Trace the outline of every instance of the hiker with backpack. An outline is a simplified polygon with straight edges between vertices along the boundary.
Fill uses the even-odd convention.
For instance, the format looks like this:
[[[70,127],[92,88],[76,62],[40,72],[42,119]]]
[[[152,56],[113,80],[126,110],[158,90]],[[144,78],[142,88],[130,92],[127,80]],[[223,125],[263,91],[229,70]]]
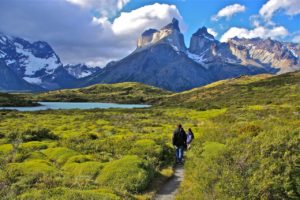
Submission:
[[[176,153],[176,163],[179,164],[183,164],[183,155],[184,149],[186,146],[187,136],[181,124],[180,124],[176,127],[178,128],[174,131],[172,140],[174,147],[175,145]]]
[[[187,145],[187,150],[190,149],[191,144],[194,138],[194,135],[191,129],[191,128],[188,129],[187,138],[187,143],[186,141]]]

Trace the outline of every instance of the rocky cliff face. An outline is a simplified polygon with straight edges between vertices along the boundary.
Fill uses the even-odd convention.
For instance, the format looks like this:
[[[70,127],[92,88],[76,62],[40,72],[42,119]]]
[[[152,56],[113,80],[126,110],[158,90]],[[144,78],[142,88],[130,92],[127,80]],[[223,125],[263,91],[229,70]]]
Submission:
[[[266,40],[258,38],[250,39],[246,39],[232,38],[228,43],[231,51],[235,56],[241,60],[243,65],[252,65],[263,68],[270,72],[283,73],[299,70],[300,68],[299,50],[297,45],[291,45],[293,44],[288,45],[275,40],[267,39]]]
[[[163,44],[163,43],[171,45],[174,49],[176,51],[181,51],[185,52],[186,48],[184,42],[184,37],[182,33],[180,32],[179,23],[177,19],[173,19],[171,23],[164,27],[160,30],[150,29],[144,32],[138,40],[137,44],[137,48],[136,51],[139,51],[156,44]]]
[[[229,47],[229,45],[225,43],[220,43],[219,41],[215,40],[214,36],[208,33],[206,27],[202,27],[195,33],[193,35],[191,39],[189,50],[188,54],[190,58],[209,68],[210,66],[218,64],[219,65],[222,63],[239,64],[240,62],[238,58],[234,55],[232,53],[228,47]]]

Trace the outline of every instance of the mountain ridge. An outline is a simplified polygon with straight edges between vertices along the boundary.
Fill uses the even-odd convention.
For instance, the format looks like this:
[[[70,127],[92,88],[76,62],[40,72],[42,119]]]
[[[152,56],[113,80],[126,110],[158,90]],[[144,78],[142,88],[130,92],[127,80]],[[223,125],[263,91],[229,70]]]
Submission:
[[[63,88],[71,88],[77,85],[79,79],[87,76],[100,70],[92,69],[85,65],[64,65],[61,61],[59,57],[48,43],[43,41],[30,42],[18,37],[7,36],[0,32],[0,58],[2,69],[7,68],[9,69],[15,78],[10,81],[4,78],[0,80],[0,84],[5,85],[1,90],[11,90],[11,88],[15,91],[30,91],[51,90]],[[10,84],[15,86],[10,88]]]
[[[285,42],[280,42],[276,40],[256,38],[248,39],[235,37],[230,39],[226,43],[218,41],[208,31],[206,27],[199,28],[191,37],[189,47],[186,47],[184,40],[184,35],[181,33],[178,20],[174,18],[170,23],[160,29],[146,29],[137,40],[137,47],[132,53],[122,59],[108,63],[105,68],[92,68],[84,64],[70,65],[63,65],[51,46],[46,43],[41,41],[30,43],[22,39],[18,38],[0,36],[0,59],[20,78],[30,84],[46,90],[83,87],[95,84],[129,82],[138,82],[177,92],[187,90],[221,80],[231,78],[238,77],[242,75],[253,75],[265,73],[278,74],[300,70],[300,44]],[[41,61],[42,65],[34,66],[39,61],[39,57],[46,59]],[[21,85],[19,90],[23,91]],[[32,90],[30,87],[25,90]]]

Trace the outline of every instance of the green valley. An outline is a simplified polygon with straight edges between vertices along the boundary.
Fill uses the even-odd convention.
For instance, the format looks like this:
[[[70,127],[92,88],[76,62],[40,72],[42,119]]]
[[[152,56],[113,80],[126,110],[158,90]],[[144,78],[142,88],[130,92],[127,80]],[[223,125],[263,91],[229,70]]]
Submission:
[[[52,110],[30,112],[0,111],[0,196],[5,199],[152,199],[158,186],[156,184],[158,180],[165,180],[172,176],[172,166],[174,162],[174,154],[171,142],[172,133],[178,123],[182,123],[185,129],[192,128],[196,138],[191,149],[186,155],[185,176],[176,199],[298,199],[300,192],[300,103],[300,71],[277,76],[263,75],[226,80],[181,93],[172,93],[155,88],[133,83],[106,85],[97,85],[81,89],[63,90],[24,96],[31,101],[82,101],[132,103],[151,103],[154,107],[139,109]]]

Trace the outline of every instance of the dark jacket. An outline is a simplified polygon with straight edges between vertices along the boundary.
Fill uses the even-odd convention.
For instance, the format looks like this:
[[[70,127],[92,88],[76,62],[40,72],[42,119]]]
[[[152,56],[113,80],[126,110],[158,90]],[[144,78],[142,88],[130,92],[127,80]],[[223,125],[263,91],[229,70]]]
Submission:
[[[187,136],[183,128],[178,128],[174,131],[172,141],[173,141],[173,145],[177,146],[177,147],[181,146],[185,146],[186,144]]]

